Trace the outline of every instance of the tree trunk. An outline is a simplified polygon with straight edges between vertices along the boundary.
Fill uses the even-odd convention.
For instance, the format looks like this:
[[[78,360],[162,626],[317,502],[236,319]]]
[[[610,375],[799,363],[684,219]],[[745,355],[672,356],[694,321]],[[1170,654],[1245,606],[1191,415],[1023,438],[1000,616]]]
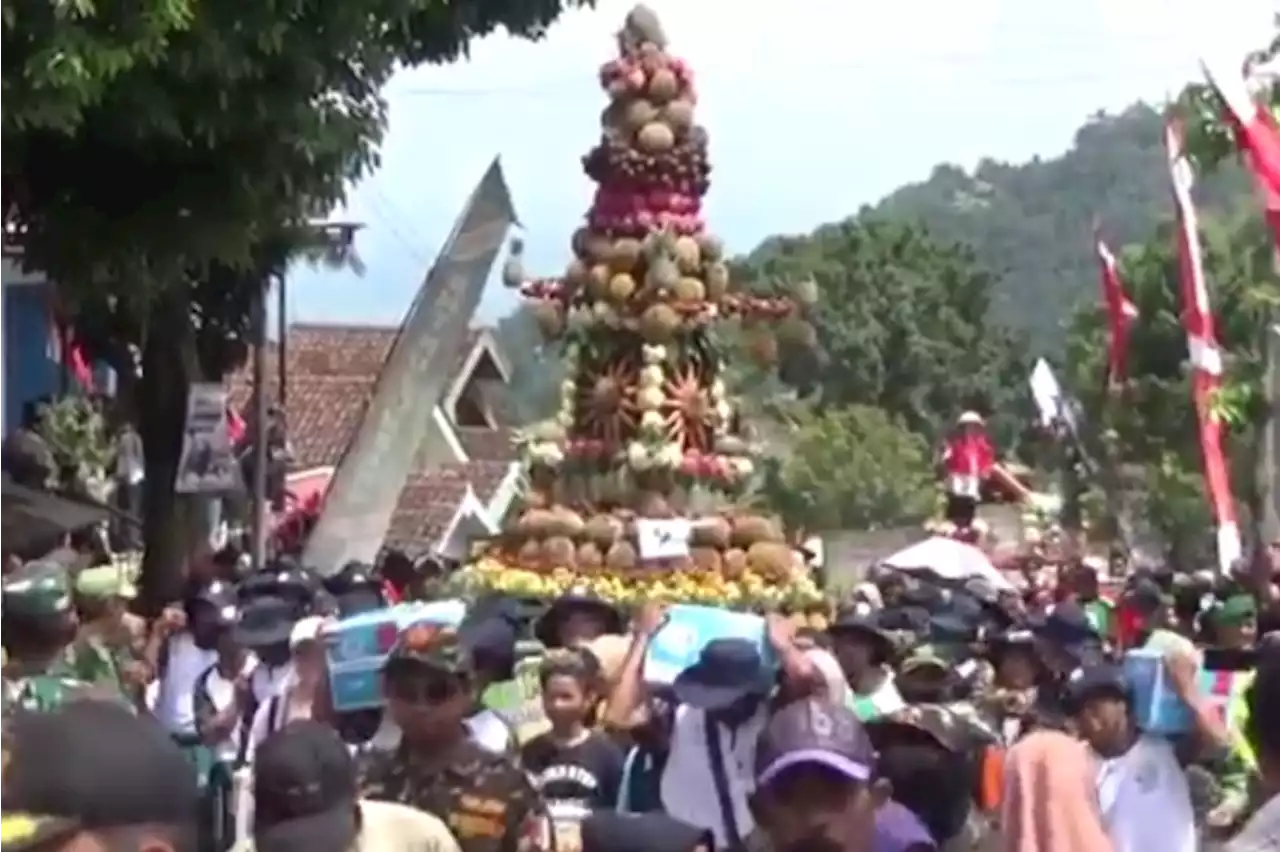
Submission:
[[[141,610],[154,616],[164,605],[182,598],[190,547],[187,519],[186,498],[174,493],[174,483],[180,459],[189,381],[187,354],[192,333],[186,298],[175,298],[155,311],[142,352],[142,374],[137,386],[138,426],[144,449],[145,467],[145,492],[142,517],[145,548],[140,585]]]

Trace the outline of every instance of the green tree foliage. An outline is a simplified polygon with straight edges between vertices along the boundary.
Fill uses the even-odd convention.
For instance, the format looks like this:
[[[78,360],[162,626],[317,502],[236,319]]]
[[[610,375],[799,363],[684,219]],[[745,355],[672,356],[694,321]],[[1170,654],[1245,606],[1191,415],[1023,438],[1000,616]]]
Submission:
[[[798,367],[782,363],[782,377],[819,393],[824,406],[873,405],[930,442],[939,439],[962,410],[975,409],[991,415],[991,427],[1001,445],[1008,448],[1021,430],[1028,366],[1021,338],[990,318],[990,294],[996,279],[978,266],[968,248],[936,242],[916,226],[866,217],[820,227],[811,236],[771,238],[738,265],[737,272],[751,280],[795,280],[812,276],[822,295],[813,315],[822,357],[805,359]]]
[[[1067,316],[1081,303],[1094,304],[1098,298],[1098,265],[1092,252],[1094,223],[1100,221],[1110,242],[1117,245],[1145,239],[1169,212],[1171,201],[1161,113],[1146,104],[1138,104],[1115,116],[1098,113],[1077,131],[1072,145],[1063,155],[1016,164],[984,160],[971,173],[953,165],[939,165],[926,181],[902,187],[870,209],[881,217],[923,223],[937,239],[970,245],[980,265],[998,276],[991,295],[995,317],[1029,333],[1038,353],[1055,354],[1062,344]],[[1203,181],[1197,192],[1203,210],[1230,208],[1249,192],[1246,177],[1230,163],[1217,174]]]
[[[3,184],[7,224],[20,230],[27,266],[47,272],[89,352],[116,368],[126,400],[135,406],[147,456],[147,550],[143,587],[152,605],[177,593],[185,543],[168,484],[174,480],[187,385],[197,379],[217,379],[244,357],[250,307],[264,284],[313,238],[306,221],[339,201],[350,184],[374,166],[387,115],[381,90],[396,68],[427,62],[448,62],[464,54],[471,39],[502,28],[518,36],[537,38],[560,13],[565,2],[382,0],[308,4],[168,2],[94,5],[5,0],[3,42],[5,85]]]
[[[935,508],[936,486],[934,482],[930,448],[924,439],[908,430],[904,424],[874,406],[833,407],[802,419],[786,456],[768,463],[759,495],[792,526],[821,531],[881,528],[925,519]]]
[[[1110,395],[1103,386],[1106,338],[1105,321],[1100,307],[1083,308],[1074,315],[1067,348],[1070,379],[1091,421],[1112,433],[1119,462],[1139,468],[1147,520],[1183,558],[1203,558],[1210,544],[1203,536],[1208,516],[1203,492],[1198,434],[1190,387],[1186,337],[1181,321],[1181,302],[1175,232],[1171,223],[1164,223],[1147,242],[1127,248],[1121,256],[1121,274],[1139,315],[1131,327],[1127,363],[1128,379],[1117,395]],[[1272,277],[1272,247],[1259,216],[1250,212],[1203,223],[1202,238],[1218,337],[1226,356],[1223,394],[1216,404],[1230,430],[1224,440],[1231,459],[1233,491],[1248,509],[1256,506],[1259,490],[1256,461],[1260,427],[1267,417],[1261,394],[1264,336],[1268,317],[1280,296]]]

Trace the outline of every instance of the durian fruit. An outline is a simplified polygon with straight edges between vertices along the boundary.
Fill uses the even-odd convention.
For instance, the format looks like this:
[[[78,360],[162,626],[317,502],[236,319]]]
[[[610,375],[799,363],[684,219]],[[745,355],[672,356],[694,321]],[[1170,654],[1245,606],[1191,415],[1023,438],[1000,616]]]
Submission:
[[[722,559],[722,574],[728,580],[733,581],[743,576],[748,566],[747,552],[740,548],[733,548],[724,552]]]
[[[722,262],[708,263],[704,273],[706,292],[709,298],[714,301],[718,301],[728,293],[729,287],[729,274],[727,266]]]
[[[656,13],[650,8],[643,4],[639,4],[630,11],[624,21],[623,32],[628,38],[629,43],[633,49],[638,51],[641,45],[646,43],[651,44],[659,50],[665,49],[668,43],[664,30]]]
[[[619,272],[613,275],[610,281],[608,290],[609,298],[616,303],[623,303],[630,299],[636,290],[636,284],[634,278],[628,273]]]
[[[540,542],[532,539],[522,544],[517,555],[517,562],[520,568],[531,571],[541,571],[543,566],[543,550]]]
[[[643,98],[636,98],[627,103],[623,109],[625,125],[631,132],[636,132],[653,122],[658,121],[660,114],[659,108],[651,101]]]
[[[659,119],[673,130],[677,137],[685,136],[693,127],[694,113],[693,105],[688,99],[678,98],[665,104],[659,112]]]
[[[586,541],[578,546],[576,556],[576,566],[579,571],[585,574],[591,574],[599,572],[604,567],[604,555],[599,545],[592,541]]]
[[[679,271],[686,275],[693,275],[701,272],[701,254],[697,240],[689,236],[683,236],[677,238],[674,242],[672,251]]]
[[[652,344],[663,344],[671,341],[680,325],[680,318],[670,306],[663,304],[655,304],[646,309],[641,318],[639,331],[645,342]]]
[[[583,534],[585,522],[579,513],[565,506],[556,506],[549,510],[551,517],[548,521],[545,532],[546,536],[575,538]]]
[[[755,515],[735,515],[731,521],[731,542],[734,547],[748,548],[757,543],[767,542],[772,543],[783,542],[784,538],[779,526],[771,519]]]
[[[693,563],[693,569],[700,573],[719,577],[723,572],[723,561],[720,551],[714,547],[695,546],[690,548],[690,557]]]
[[[729,546],[732,528],[728,520],[718,515],[699,519],[693,525],[690,538],[691,547],[708,547],[723,550]]]
[[[609,293],[609,286],[612,278],[610,267],[604,263],[596,263],[589,271],[587,282],[587,293],[593,300],[600,301],[606,299]]]
[[[774,582],[780,582],[791,576],[792,549],[783,542],[758,541],[747,549],[748,569]]]
[[[636,568],[638,557],[635,547],[628,541],[621,540],[616,542],[610,547],[605,556],[605,570],[611,573],[620,573],[632,571]]]
[[[679,92],[679,82],[674,72],[668,67],[655,68],[649,78],[647,91],[650,98],[654,104],[665,104],[674,99]]]
[[[679,279],[674,291],[677,301],[687,304],[702,302],[706,295],[706,291],[702,282],[697,277],[685,276]]]
[[[556,536],[544,540],[542,548],[542,555],[544,566],[553,570],[560,569],[575,570],[577,549],[572,540],[564,536]]]
[[[705,231],[697,237],[702,258],[706,262],[715,262],[721,260],[723,256],[723,244],[719,238],[709,232]]]
[[[640,148],[647,153],[659,154],[670,151],[675,143],[674,133],[671,127],[659,121],[653,121],[643,126],[637,134],[636,140]]]
[[[645,277],[645,295],[667,297],[679,282],[681,276],[678,263],[665,248],[659,247],[650,252]]]
[[[637,268],[642,254],[642,246],[639,240],[632,238],[621,238],[614,242],[611,250],[610,265],[615,272],[633,273]]]
[[[586,523],[583,533],[584,538],[596,545],[602,552],[606,552],[614,543],[620,539],[623,531],[623,523],[612,515],[600,514],[591,517]]]
[[[517,526],[518,532],[527,537],[540,539],[547,536],[555,523],[555,518],[550,511],[541,509],[530,509],[520,516]]]

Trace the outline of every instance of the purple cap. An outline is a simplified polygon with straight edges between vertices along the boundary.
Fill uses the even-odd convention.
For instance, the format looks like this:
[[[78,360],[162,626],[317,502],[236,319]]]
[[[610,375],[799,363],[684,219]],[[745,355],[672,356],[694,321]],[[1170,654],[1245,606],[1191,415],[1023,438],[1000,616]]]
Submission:
[[[871,779],[876,754],[867,733],[854,713],[844,706],[814,699],[805,699],[790,703],[772,715],[760,737],[757,748],[755,766],[757,786],[767,785],[786,769],[801,764],[819,764],[834,770],[857,782]]]
[[[890,801],[878,808],[875,817],[873,852],[900,852],[925,843],[931,848],[937,849],[936,842],[928,830],[914,812],[897,802]]]

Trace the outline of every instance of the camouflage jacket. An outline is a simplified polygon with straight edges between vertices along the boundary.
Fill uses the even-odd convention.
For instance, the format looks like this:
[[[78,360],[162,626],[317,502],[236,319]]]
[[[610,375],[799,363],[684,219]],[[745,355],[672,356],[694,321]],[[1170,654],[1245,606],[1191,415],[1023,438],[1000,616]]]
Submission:
[[[17,710],[44,712],[52,711],[73,700],[86,696],[89,691],[89,685],[81,681],[56,672],[16,677],[3,677],[1,713],[7,715]]]
[[[446,823],[456,838],[462,852],[550,852],[554,846],[544,803],[523,771],[509,757],[492,753],[469,739],[459,745],[447,763],[426,765],[402,744],[393,750],[373,750],[362,755],[359,773],[360,797],[405,804],[433,814]]]

